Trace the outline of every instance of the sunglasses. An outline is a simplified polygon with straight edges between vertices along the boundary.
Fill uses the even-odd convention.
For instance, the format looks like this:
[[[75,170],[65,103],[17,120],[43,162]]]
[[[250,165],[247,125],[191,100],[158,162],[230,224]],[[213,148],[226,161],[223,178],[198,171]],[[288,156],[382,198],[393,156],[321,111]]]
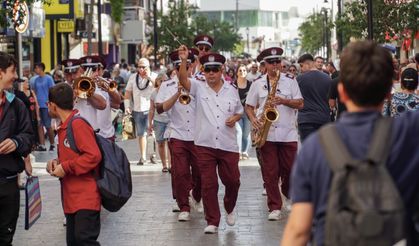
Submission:
[[[198,45],[198,49],[201,51],[203,51],[208,52],[210,49],[211,48],[205,45]]]
[[[280,64],[281,61],[278,59],[269,59],[265,60],[268,64]]]
[[[204,68],[204,72],[208,73],[212,72],[216,73],[220,71],[222,69],[218,66],[207,66]]]
[[[294,69],[289,69],[290,72],[296,72],[296,70]]]
[[[281,67],[283,68],[287,68],[287,66],[285,65],[283,66]]]
[[[138,66],[139,69],[145,69],[147,67],[145,66]]]

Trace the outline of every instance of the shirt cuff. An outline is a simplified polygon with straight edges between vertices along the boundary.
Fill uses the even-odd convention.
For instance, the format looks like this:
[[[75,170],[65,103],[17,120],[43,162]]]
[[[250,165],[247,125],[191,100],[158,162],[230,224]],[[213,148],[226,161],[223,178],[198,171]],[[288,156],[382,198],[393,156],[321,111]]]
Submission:
[[[14,142],[15,146],[16,144],[16,150],[19,146],[19,144],[17,140],[13,138],[10,139]]]
[[[71,171],[70,162],[72,161],[65,161],[61,163],[59,163],[62,167],[63,168],[65,173],[67,174],[65,175],[72,174],[72,169]]]

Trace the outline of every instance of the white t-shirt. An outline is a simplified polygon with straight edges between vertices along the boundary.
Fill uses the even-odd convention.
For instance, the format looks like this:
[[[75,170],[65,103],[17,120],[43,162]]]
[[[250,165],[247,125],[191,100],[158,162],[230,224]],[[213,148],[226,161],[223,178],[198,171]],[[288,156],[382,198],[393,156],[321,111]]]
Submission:
[[[156,107],[155,109],[154,116],[154,120],[160,122],[164,123],[168,123],[170,121],[168,116],[167,112],[163,112],[162,114],[158,114],[157,111]],[[155,103],[156,103],[156,97],[158,93],[158,90],[155,88],[152,93],[150,99],[151,100]]]
[[[213,148],[233,152],[239,152],[236,136],[236,127],[229,127],[224,123],[228,118],[236,114],[243,114],[243,109],[237,89],[224,80],[221,89],[217,92],[210,88],[206,82],[199,81],[194,79],[190,79],[191,83],[190,94],[196,98],[196,120],[195,125],[197,126],[195,130],[195,145]]]
[[[153,88],[153,83],[150,81],[146,79],[142,79],[140,75],[137,77],[137,73],[131,75],[128,81],[126,88],[127,91],[131,91],[133,96],[132,100],[133,100],[134,107],[133,105],[133,111],[140,112],[145,112],[149,110],[150,106],[150,98]],[[157,74],[151,72],[150,77],[154,80],[157,76]],[[137,79],[138,77],[138,87],[137,84]]]
[[[109,138],[113,137],[115,133],[115,129],[112,123],[111,114],[110,98],[109,93],[106,92],[102,90],[99,91],[101,91],[101,95],[105,97],[106,103],[106,108],[103,110],[97,110],[97,116],[98,124],[100,128],[100,130],[98,134],[105,138]]]
[[[100,128],[99,123],[98,125],[97,112],[98,110],[91,105],[88,101],[87,99],[77,98],[75,102],[75,104],[74,108],[79,110],[80,116],[81,116],[86,119],[95,130]],[[107,98],[103,95],[103,91],[97,87],[96,88],[94,93],[99,95],[106,99]]]
[[[282,105],[277,105],[276,108],[279,113],[279,119],[271,125],[267,138],[267,141],[278,142],[293,142],[298,140],[297,123],[297,116],[298,110]],[[249,90],[246,100],[246,104],[255,107],[259,105],[256,115],[259,119],[264,110],[264,106],[268,95],[267,78],[266,74],[259,79],[253,82]],[[286,76],[286,75],[282,73],[279,82],[278,80],[276,95],[288,99],[302,99],[302,97],[297,81]]]
[[[168,125],[166,130],[167,138],[174,138],[179,140],[188,141],[194,141],[195,117],[195,111],[196,103],[195,98],[191,95],[191,102],[186,105],[181,104],[177,99],[177,101],[170,110],[167,111],[170,121]],[[174,79],[168,80],[162,83],[157,94],[156,99],[156,103],[162,103],[170,99],[173,95],[177,93],[178,89],[178,81],[176,76]]]

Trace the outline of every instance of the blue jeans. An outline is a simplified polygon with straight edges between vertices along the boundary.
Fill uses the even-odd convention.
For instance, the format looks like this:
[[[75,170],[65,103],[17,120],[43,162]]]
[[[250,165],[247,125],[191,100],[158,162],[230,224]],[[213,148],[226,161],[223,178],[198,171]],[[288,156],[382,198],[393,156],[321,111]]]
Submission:
[[[250,121],[245,113],[244,113],[236,124],[237,134],[237,139],[239,147],[240,153],[247,153],[250,146],[250,135],[251,125]]]

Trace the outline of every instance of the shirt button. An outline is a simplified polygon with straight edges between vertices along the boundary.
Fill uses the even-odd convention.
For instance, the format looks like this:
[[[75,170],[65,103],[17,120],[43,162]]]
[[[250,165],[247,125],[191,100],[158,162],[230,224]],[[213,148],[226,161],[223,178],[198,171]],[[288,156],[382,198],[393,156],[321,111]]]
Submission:
[[[189,123],[189,120],[187,120],[187,123]]]
[[[218,137],[216,137],[216,140],[218,140]]]
[[[219,127],[216,128],[219,129]]]
[[[217,105],[215,106],[219,107],[219,105]]]
[[[186,111],[186,113],[189,113],[189,111]]]
[[[217,118],[219,118],[219,115],[217,115]]]

